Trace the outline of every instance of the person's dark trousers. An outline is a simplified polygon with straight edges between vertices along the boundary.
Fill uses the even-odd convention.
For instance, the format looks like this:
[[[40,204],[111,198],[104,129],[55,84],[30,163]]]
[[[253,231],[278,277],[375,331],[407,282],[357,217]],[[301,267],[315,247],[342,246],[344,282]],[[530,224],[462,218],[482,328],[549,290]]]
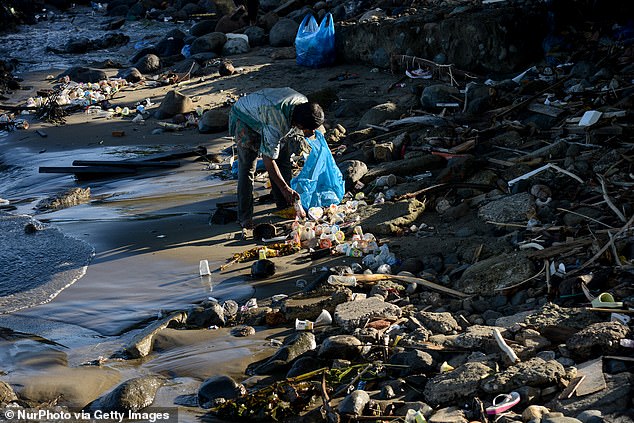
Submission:
[[[283,178],[290,187],[290,181],[292,177],[292,168],[290,160],[290,152],[287,144],[285,142],[281,147],[279,155],[276,161],[278,167]],[[271,192],[276,203],[276,206],[281,209],[290,206],[279,188],[275,183],[271,183]]]
[[[253,215],[253,186],[257,162],[258,152],[237,145],[238,161],[238,183],[237,187],[238,205],[238,221],[242,227],[251,228]]]
[[[238,146],[237,149],[239,165],[238,166],[238,184],[237,188],[238,202],[238,220],[242,227],[251,227],[253,216],[253,187],[258,155],[256,151]],[[290,153],[287,145],[283,145],[276,161],[281,174],[285,181],[290,185],[290,180],[292,176],[292,169],[290,161]],[[288,204],[279,188],[276,184],[271,183],[272,191],[277,206],[281,208],[287,207]]]

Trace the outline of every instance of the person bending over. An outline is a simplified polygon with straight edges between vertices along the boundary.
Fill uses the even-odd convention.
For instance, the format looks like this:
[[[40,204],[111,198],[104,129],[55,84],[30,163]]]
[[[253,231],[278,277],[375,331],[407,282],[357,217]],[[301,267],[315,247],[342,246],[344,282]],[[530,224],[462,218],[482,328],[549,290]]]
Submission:
[[[308,102],[306,97],[290,88],[269,88],[258,91],[241,98],[234,104],[229,115],[229,131],[235,138],[238,157],[238,220],[243,229],[251,229],[253,225],[253,186],[258,155],[261,154],[271,182],[272,193],[278,208],[285,208],[291,205],[300,195],[289,186],[292,173],[288,140],[297,130],[305,137],[313,137],[313,132],[324,123],[324,112],[319,104]]]

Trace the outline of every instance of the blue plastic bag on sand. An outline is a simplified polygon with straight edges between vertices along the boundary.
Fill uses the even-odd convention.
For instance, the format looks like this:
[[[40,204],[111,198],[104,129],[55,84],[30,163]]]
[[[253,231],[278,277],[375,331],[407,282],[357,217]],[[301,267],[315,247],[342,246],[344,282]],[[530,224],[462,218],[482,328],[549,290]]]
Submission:
[[[306,208],[315,207],[326,207],[332,204],[339,204],[343,198],[345,191],[345,187],[342,174],[336,164],[323,135],[320,131],[315,131],[315,140],[308,140],[312,147],[311,151],[306,160],[303,168],[297,176],[291,180],[291,188],[298,192],[301,198],[302,205]]]
[[[314,67],[326,66],[333,63],[336,55],[335,50],[335,35],[334,22],[331,14],[327,13],[323,18],[319,27],[314,17],[310,14],[306,15],[299,27],[295,41],[297,64],[301,66]]]

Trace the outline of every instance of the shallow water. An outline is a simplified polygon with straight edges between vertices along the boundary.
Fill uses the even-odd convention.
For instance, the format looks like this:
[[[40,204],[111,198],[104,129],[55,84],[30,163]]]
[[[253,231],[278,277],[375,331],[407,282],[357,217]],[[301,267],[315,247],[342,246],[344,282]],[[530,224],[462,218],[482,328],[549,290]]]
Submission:
[[[22,72],[41,71],[52,69],[63,69],[73,66],[85,65],[109,59],[124,64],[135,54],[135,50],[155,43],[169,31],[178,28],[184,31],[192,25],[183,23],[152,21],[127,21],[121,29],[113,31],[106,31],[101,29],[105,22],[115,19],[93,11],[90,7],[78,6],[61,15],[50,11],[46,12],[47,18],[40,20],[36,25],[24,25],[19,27],[18,32],[2,35],[2,43],[0,43],[0,57],[6,60],[17,59],[19,63],[16,71],[16,75]],[[124,47],[104,50],[92,51],[80,55],[74,54],[56,54],[46,50],[48,46],[61,49],[69,40],[84,37],[91,39],[98,39],[109,33],[124,33],[130,37],[130,42]]]
[[[0,216],[0,266],[5,270],[0,276],[0,314],[48,302],[82,276],[93,252],[92,239],[84,235],[102,230],[102,236],[113,238],[106,233],[115,229],[123,234],[119,243],[131,242],[126,237],[126,222],[181,217],[186,222],[193,219],[205,227],[209,214],[209,201],[222,195],[222,181],[206,171],[203,163],[186,163],[178,169],[153,171],[143,175],[126,178],[78,182],[72,176],[37,173],[40,166],[69,166],[69,158],[91,160],[112,160],[136,157],[143,152],[157,152],[157,147],[127,146],[79,149],[70,151],[36,154],[25,148],[17,147],[0,154],[0,163],[5,163],[5,170],[0,173],[0,197],[8,199],[17,207],[16,213],[29,214],[46,223],[47,228],[30,237],[24,233],[24,226],[31,218],[5,214]],[[182,307],[211,295],[213,286],[218,281],[204,281],[198,276],[197,268],[178,262],[163,261],[159,264],[145,253],[192,241],[185,239],[175,241],[174,235],[162,240],[165,235],[157,231],[155,245],[122,246],[115,251],[106,251],[100,246],[94,261],[88,269],[89,274],[109,273],[107,285],[93,283],[76,288],[72,296],[56,303],[54,313],[48,318],[77,324],[109,334],[120,332],[126,326],[155,314],[158,310]],[[40,211],[35,208],[41,200],[76,186],[90,187],[92,202],[57,211]],[[215,288],[214,297],[229,294],[224,286]],[[113,260],[119,260],[121,272],[108,267]],[[160,280],[144,280],[143,269],[151,276]],[[250,288],[237,290],[244,296],[249,296]],[[139,268],[139,274],[128,274],[135,266]],[[193,203],[200,203],[199,208],[185,208]],[[85,242],[66,236],[62,232],[73,235]],[[51,269],[57,269],[50,277]]]
[[[7,313],[50,301],[62,290],[71,285],[85,274],[87,266],[95,250],[88,244],[65,235],[54,227],[46,227],[31,234],[25,233],[25,224],[39,224],[29,217],[10,215],[0,212],[0,270],[0,313]]]

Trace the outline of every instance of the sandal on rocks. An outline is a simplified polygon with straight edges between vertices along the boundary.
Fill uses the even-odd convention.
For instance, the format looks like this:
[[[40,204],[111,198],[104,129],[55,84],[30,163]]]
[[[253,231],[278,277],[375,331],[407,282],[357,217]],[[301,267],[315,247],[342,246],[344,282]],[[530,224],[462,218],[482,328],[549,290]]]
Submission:
[[[517,404],[520,400],[520,396],[518,392],[513,391],[509,394],[501,394],[495,397],[493,401],[493,405],[486,408],[486,413],[489,415],[496,415],[507,411]]]
[[[601,293],[598,297],[594,298],[591,303],[594,308],[623,308],[623,303],[615,301],[614,297],[608,293]]]

